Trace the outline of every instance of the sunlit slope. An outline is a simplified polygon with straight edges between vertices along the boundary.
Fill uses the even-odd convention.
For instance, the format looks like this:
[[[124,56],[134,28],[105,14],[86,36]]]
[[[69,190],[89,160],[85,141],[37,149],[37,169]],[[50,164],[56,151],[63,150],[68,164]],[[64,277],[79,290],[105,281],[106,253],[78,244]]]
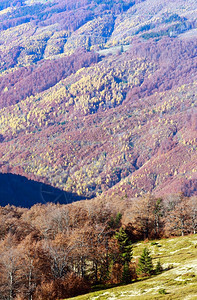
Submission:
[[[123,299],[139,299],[143,300],[148,299],[197,299],[197,240],[196,236],[189,236],[187,237],[183,237],[170,239],[166,239],[150,242],[142,242],[134,246],[134,259],[140,256],[144,247],[148,247],[151,252],[151,254],[155,265],[160,258],[161,263],[166,270],[161,274],[145,280],[124,286],[92,293],[85,295],[72,298],[78,300],[90,300],[97,299],[108,300],[112,299],[116,300]],[[166,269],[170,268],[170,270]]]
[[[197,186],[196,157],[197,142],[196,91],[197,70],[196,51],[196,1],[168,1],[162,0],[128,1],[94,1],[86,0],[26,1],[2,0],[0,4],[0,171],[20,174],[84,196],[95,196],[107,191],[112,197],[116,194],[136,196],[152,191],[157,195],[170,192],[182,192],[188,196],[196,193]]]
[[[110,194],[119,193],[135,196],[151,191],[158,193],[183,191],[187,196],[196,192],[196,162],[197,158],[196,145],[196,68],[195,43],[187,42],[172,41],[167,39],[157,43],[137,43],[128,52],[103,58],[100,62],[79,70],[68,76],[49,89],[20,101],[20,103],[2,109],[0,121],[1,127],[1,171],[18,173],[32,178],[36,178],[68,191],[76,192],[80,195],[94,196],[110,189]],[[157,59],[158,51],[161,56]]]

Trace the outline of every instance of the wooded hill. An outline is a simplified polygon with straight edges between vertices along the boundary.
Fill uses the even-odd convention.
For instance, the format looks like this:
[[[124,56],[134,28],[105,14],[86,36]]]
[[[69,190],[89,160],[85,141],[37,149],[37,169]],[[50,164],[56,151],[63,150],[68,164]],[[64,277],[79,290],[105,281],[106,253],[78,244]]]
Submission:
[[[52,203],[66,204],[70,203],[84,199],[84,198],[74,194],[66,192],[40,182],[29,180],[25,177],[19,175],[9,174],[0,174],[0,194],[1,206],[11,205],[24,207],[29,208],[37,203],[44,204],[51,202]]]
[[[151,192],[158,196],[170,193],[182,192],[186,196],[196,195],[197,180],[196,163],[197,130],[196,99],[196,22],[195,13],[196,3],[181,1],[88,1],[11,1],[1,1],[0,55],[1,59],[0,102],[0,172],[19,174],[42,182],[83,197],[103,196],[112,197],[116,194],[123,196],[135,197]]]
[[[196,131],[197,127],[196,106],[196,41],[183,41],[176,39],[164,38],[159,41],[135,42],[127,52],[100,58],[95,53],[82,51],[68,57],[38,63],[34,66],[28,66],[19,68],[3,75],[1,83],[2,91],[2,106],[0,118],[1,132],[0,154],[1,172],[10,172],[26,176],[52,185],[66,191],[89,197],[98,195],[108,190],[112,193],[116,192],[133,196],[141,195],[149,191],[159,195],[170,192],[183,192],[187,197],[196,193]]]
[[[0,6],[0,198],[0,299],[11,300],[52,300],[75,296],[102,287],[130,283],[148,276],[154,276],[163,270],[160,264],[152,265],[148,250],[144,250],[140,260],[133,257],[133,243],[142,240],[195,234],[197,227],[197,113],[196,104],[197,62],[196,15],[197,3],[193,0],[144,0],[50,0],[2,0]],[[65,195],[75,197],[76,202],[66,205],[57,204]],[[144,269],[143,258],[148,255],[149,268]],[[34,202],[56,202],[34,205],[28,209]],[[18,206],[5,205],[7,201]]]

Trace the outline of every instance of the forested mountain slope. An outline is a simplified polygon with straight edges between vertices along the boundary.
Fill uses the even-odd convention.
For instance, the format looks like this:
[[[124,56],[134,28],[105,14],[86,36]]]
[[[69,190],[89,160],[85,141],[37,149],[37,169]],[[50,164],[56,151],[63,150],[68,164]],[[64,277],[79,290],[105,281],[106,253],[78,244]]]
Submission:
[[[196,30],[196,1],[100,1],[22,1],[1,1],[0,8],[0,59],[0,171],[4,173],[15,173],[40,181],[84,197],[91,197],[107,192],[108,198],[117,195],[138,196],[150,192],[160,195],[171,193],[183,192],[185,196],[195,195],[197,190],[197,119],[196,100],[197,64],[196,52],[197,40],[195,36]]]
[[[46,204],[46,203],[50,202],[62,204],[66,204],[79,200],[77,201],[84,199],[77,195],[63,191],[45,184],[38,182],[33,181],[19,175],[9,174],[0,174],[0,192],[1,206],[12,205],[17,206],[21,206],[29,208],[34,205],[38,203]]]
[[[166,297],[186,296],[195,296],[196,267],[197,193],[197,56],[196,20],[197,2],[192,0],[0,0],[0,299],[18,299],[54,300],[77,296],[99,288],[132,283],[141,298],[146,293],[148,299],[169,293]],[[114,294],[98,293],[95,297],[108,298],[131,295],[130,286],[116,290]],[[148,254],[148,268],[144,269],[143,258]],[[150,253],[142,248],[148,245],[154,260],[152,265]],[[178,291],[177,285],[184,283],[184,290]],[[154,288],[160,278],[161,289]],[[160,237],[160,242],[147,240]],[[175,267],[169,266],[173,256]],[[174,236],[183,236],[175,241]],[[185,267],[181,265],[187,260]]]

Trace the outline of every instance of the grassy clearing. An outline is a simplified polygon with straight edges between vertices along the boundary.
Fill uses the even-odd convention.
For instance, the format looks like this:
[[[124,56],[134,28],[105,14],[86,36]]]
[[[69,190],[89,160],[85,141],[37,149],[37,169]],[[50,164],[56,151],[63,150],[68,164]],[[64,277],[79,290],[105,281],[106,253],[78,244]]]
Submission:
[[[142,281],[135,282],[135,283],[106,290],[94,292],[89,294],[76,297],[71,299],[82,300],[109,300],[144,299],[142,300],[151,299],[177,299],[192,300],[197,299],[197,235],[192,235],[190,236],[182,237],[158,240],[147,242],[136,243],[133,251],[134,259],[140,255],[145,245],[151,252],[154,264],[155,266],[159,258],[162,265],[166,270],[161,274]]]
[[[105,56],[110,54],[114,55],[119,51],[121,50],[121,45],[117,46],[116,46],[101,50],[98,51],[99,54]],[[132,46],[130,45],[122,45],[123,47],[123,52],[125,52]]]

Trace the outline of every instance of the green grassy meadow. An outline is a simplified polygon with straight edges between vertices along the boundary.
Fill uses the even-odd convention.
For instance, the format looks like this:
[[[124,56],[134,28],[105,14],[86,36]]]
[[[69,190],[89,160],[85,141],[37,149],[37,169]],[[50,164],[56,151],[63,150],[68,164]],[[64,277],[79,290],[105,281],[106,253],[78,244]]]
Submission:
[[[99,300],[144,299],[177,299],[192,300],[197,299],[197,235],[190,235],[190,236],[171,238],[138,243],[134,245],[133,252],[133,260],[140,256],[142,251],[145,246],[150,250],[154,265],[155,265],[159,259],[162,265],[165,270],[159,275],[152,276],[151,278],[141,280],[125,286],[120,286],[106,290],[102,290],[73,298],[71,299],[82,300]]]

